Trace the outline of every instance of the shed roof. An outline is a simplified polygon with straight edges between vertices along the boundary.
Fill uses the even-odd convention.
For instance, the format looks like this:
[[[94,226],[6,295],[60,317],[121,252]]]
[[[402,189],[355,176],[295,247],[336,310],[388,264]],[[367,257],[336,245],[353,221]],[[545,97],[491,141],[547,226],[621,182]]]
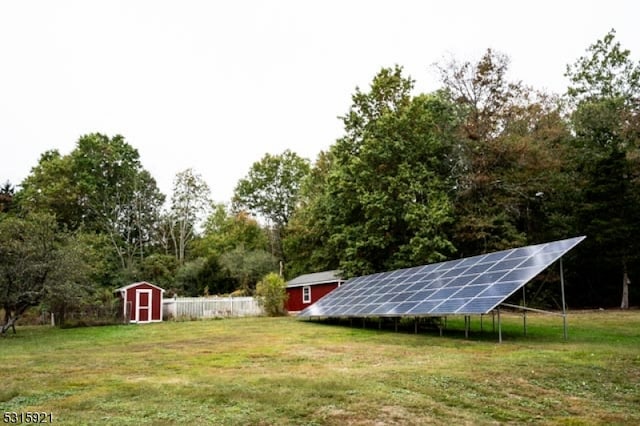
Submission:
[[[287,288],[311,285],[323,284],[337,282],[344,282],[340,275],[340,271],[336,270],[332,270],[330,271],[326,271],[307,274],[301,275],[287,282]]]
[[[144,281],[140,281],[142,282],[138,282],[127,285],[114,290],[114,294],[116,292],[121,292],[137,286],[143,284],[151,286],[160,290],[165,293],[165,290],[158,286],[151,283]]]

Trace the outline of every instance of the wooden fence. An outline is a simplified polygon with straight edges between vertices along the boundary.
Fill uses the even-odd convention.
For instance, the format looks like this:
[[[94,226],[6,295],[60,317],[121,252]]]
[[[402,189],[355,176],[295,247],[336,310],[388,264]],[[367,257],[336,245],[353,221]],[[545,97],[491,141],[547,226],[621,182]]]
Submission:
[[[164,319],[200,319],[222,317],[258,316],[265,313],[256,300],[252,297],[175,297],[177,298],[164,299],[163,313]]]

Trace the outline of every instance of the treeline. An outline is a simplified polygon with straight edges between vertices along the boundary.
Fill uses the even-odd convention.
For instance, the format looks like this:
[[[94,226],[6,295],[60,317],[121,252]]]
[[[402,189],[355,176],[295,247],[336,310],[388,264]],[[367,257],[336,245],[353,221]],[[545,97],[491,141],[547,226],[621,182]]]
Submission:
[[[508,57],[489,49],[477,63],[454,61],[436,66],[443,86],[434,93],[413,95],[414,80],[404,75],[401,67],[383,69],[376,75],[367,91],[356,89],[349,112],[342,117],[345,133],[327,152],[321,153],[300,191],[297,206],[285,229],[284,249],[292,275],[307,271],[338,268],[350,276],[405,267],[586,234],[587,238],[566,262],[569,300],[573,306],[628,306],[629,298],[637,301],[640,293],[634,285],[640,275],[640,64],[632,62],[629,51],[621,48],[613,30],[565,70],[570,84],[565,94],[557,95],[539,92],[518,81],[508,80]],[[558,269],[541,276],[533,285],[534,303],[559,307]]]
[[[6,313],[43,303],[60,310],[104,296],[104,291],[138,280],[150,281],[179,294],[194,295],[253,291],[258,280],[270,271],[282,271],[286,278],[319,270],[341,269],[346,277],[411,266],[580,235],[589,237],[566,261],[569,301],[574,306],[622,306],[640,295],[634,284],[640,276],[640,67],[616,41],[613,30],[566,69],[569,87],[564,94],[548,94],[508,79],[508,57],[488,49],[478,62],[453,61],[436,65],[442,85],[435,93],[414,94],[414,82],[399,66],[381,69],[366,90],[356,89],[349,109],[343,117],[344,135],[311,163],[290,151],[264,156],[238,183],[230,205],[212,204],[208,186],[193,169],[178,173],[170,199],[159,191],[152,176],[143,168],[137,151],[120,136],[83,135],[70,155],[47,151],[16,191],[9,182],[0,189],[0,301]],[[533,284],[538,304],[556,305],[558,271],[550,271]]]

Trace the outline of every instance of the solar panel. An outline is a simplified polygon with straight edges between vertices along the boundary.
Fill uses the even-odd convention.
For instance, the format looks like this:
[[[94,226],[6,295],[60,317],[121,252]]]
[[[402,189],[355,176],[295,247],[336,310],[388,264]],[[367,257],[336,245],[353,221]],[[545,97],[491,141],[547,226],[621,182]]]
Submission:
[[[299,317],[430,316],[487,314],[537,275],[586,238],[582,236],[543,244],[534,245],[444,262],[385,272],[352,278],[317,302],[299,313]]]

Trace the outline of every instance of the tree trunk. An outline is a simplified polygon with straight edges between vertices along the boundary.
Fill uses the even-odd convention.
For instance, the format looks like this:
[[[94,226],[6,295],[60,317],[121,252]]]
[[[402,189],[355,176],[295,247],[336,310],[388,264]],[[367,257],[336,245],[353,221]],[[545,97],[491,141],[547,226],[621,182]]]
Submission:
[[[629,288],[630,280],[628,276],[628,274],[626,262],[624,262],[623,267],[623,283],[622,294],[621,309],[629,309]]]
[[[22,305],[14,309],[13,311],[9,308],[5,306],[5,324],[0,327],[0,335],[5,335],[7,330],[12,329],[14,334],[16,334],[15,324],[22,316],[30,306],[35,306],[27,304],[26,305]]]
[[[14,324],[15,320],[12,320],[11,312],[9,308],[5,306],[4,309],[5,313],[4,317],[4,321],[1,327],[0,328],[0,335],[4,335],[9,328],[13,328],[13,331],[15,335],[16,333],[15,326]]]
[[[0,335],[4,335],[10,328],[13,330],[13,334],[16,334],[15,323],[19,318],[20,317],[11,317],[0,329]]]

